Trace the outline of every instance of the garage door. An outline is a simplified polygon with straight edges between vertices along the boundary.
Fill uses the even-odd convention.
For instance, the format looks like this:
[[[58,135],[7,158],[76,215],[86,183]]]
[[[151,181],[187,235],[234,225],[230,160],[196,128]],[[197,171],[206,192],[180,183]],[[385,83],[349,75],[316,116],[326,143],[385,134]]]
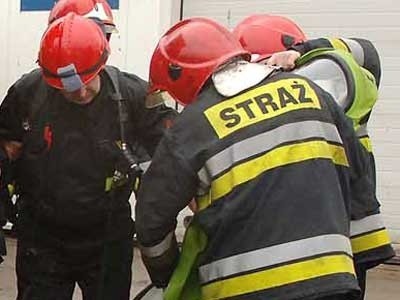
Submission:
[[[381,56],[383,72],[382,84],[380,92],[380,97],[370,121],[370,131],[377,160],[378,176],[378,193],[386,223],[394,240],[400,243],[400,101],[398,97],[400,93],[400,56],[398,52],[400,48],[400,6],[397,0],[339,0],[335,1],[299,0],[264,1],[258,0],[224,0],[183,0],[183,17],[204,16],[213,18],[232,28],[246,16],[255,13],[266,13],[286,15],[296,21],[304,30],[310,38],[326,36],[357,37],[363,37],[372,41],[378,49]]]

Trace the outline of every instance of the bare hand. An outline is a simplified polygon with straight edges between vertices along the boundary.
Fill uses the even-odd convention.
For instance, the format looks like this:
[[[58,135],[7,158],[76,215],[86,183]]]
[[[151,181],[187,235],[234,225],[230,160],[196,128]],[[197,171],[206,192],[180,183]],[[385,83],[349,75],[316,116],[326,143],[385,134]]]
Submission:
[[[286,71],[294,69],[296,65],[295,61],[301,56],[300,53],[294,50],[287,50],[289,51],[278,52],[274,54],[268,59],[266,64],[269,66],[278,66],[282,67]]]
[[[198,209],[197,203],[195,199],[192,199],[188,206],[190,210],[194,213],[195,213],[199,210]]]

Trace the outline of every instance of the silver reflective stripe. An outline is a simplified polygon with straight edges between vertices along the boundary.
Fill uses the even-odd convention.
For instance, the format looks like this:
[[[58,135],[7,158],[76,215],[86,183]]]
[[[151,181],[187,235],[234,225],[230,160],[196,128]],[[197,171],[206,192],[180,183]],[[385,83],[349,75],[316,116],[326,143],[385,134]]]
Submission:
[[[197,190],[197,196],[201,196],[207,193],[210,185],[211,185],[211,177],[207,170],[208,169],[203,168],[198,172],[199,182],[199,186]]]
[[[172,240],[173,240],[174,236],[174,232],[170,232],[161,242],[154,246],[150,247],[145,247],[141,246],[140,248],[142,253],[147,257],[151,258],[154,257],[158,257],[162,255],[170,248]]]
[[[73,92],[78,90],[84,85],[79,75],[78,75],[74,64],[70,64],[70,65],[63,67],[61,67],[57,69],[57,73],[60,77],[60,79],[63,85],[63,89],[67,91],[68,92]]]
[[[201,283],[206,283],[221,278],[244,272],[250,271],[300,259],[308,258],[313,256],[338,252],[344,252],[352,257],[352,251],[350,241],[346,236],[335,234],[324,235],[300,240],[278,245],[249,252],[225,258],[203,266],[199,267],[200,279]]]
[[[312,80],[332,96],[334,100],[338,103],[340,107],[344,108],[348,107],[350,99],[348,99],[348,84],[346,79],[346,75],[342,69],[340,65],[331,59],[322,58],[318,58],[292,71],[292,73],[298,74],[303,76]]]
[[[143,173],[145,173],[148,169],[150,167],[151,161],[152,160],[148,161],[140,162],[139,165]]]
[[[342,144],[342,141],[335,125],[328,123],[317,121],[303,121],[305,122],[300,122],[283,125],[275,129],[241,141],[225,149],[221,152],[210,158],[206,163],[204,168],[198,172],[199,178],[204,178],[204,174],[208,174],[213,178],[218,174],[229,168],[234,164],[252,156],[263,153],[276,147],[284,143],[311,138],[325,139],[325,140]]]
[[[381,215],[379,214],[375,214],[356,221],[351,221],[350,228],[350,235],[353,236],[369,232],[376,230],[385,228],[383,220]]]
[[[353,57],[360,66],[364,66],[365,60],[364,51],[362,47],[356,40],[348,39],[343,38],[342,41],[346,43],[351,52]]]
[[[367,125],[365,124],[361,125],[356,131],[357,137],[369,136],[368,135]]]

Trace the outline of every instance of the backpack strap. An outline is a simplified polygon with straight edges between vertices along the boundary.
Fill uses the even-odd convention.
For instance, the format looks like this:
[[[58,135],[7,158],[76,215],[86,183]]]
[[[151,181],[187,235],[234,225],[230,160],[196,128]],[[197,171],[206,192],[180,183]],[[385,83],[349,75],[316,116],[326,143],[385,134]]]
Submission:
[[[110,66],[106,66],[105,69],[106,74],[108,75],[112,83],[113,89],[112,100],[117,101],[119,118],[120,131],[121,145],[121,149],[124,156],[126,160],[129,165],[129,173],[131,177],[134,181],[141,176],[142,170],[139,165],[139,161],[135,153],[131,149],[126,134],[127,129],[129,120],[129,110],[127,100],[122,97],[120,90],[119,79],[120,73],[118,69],[114,67]]]

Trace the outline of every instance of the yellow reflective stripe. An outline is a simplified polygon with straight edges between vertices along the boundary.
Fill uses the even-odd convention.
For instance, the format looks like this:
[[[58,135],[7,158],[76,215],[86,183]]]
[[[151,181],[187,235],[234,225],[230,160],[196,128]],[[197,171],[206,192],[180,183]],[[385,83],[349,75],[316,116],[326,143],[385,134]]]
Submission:
[[[201,210],[202,210],[210,205],[212,201],[210,195],[211,194],[206,194],[206,195],[198,197],[197,196],[197,201],[198,209]]]
[[[353,253],[356,254],[386,245],[390,244],[390,238],[388,233],[386,229],[382,229],[382,230],[361,236],[353,238],[351,238],[351,242]]]
[[[260,122],[285,114],[291,111],[305,109],[321,109],[321,105],[317,94],[307,81],[299,78],[291,78],[289,79],[283,79],[269,83],[248,91],[232,98],[227,99],[207,109],[204,113],[210,124],[220,139],[221,139],[239,130]]]
[[[117,140],[116,142],[115,140],[115,143],[119,149],[122,149],[122,141],[121,140]]]
[[[199,266],[199,276],[201,284],[205,284],[246,273],[255,272],[253,271],[279,266],[279,265],[308,260],[311,258],[326,256],[339,253],[344,254],[353,255],[349,238],[343,235],[337,234],[326,234],[288,242],[230,256]]]
[[[334,49],[338,49],[342,50],[346,52],[350,52],[350,51],[347,45],[341,39],[335,38],[328,39],[332,45]]]
[[[278,267],[250,274],[240,276],[204,285],[202,289],[203,300],[221,299],[272,288],[329,275],[343,273],[349,273],[354,274],[353,262],[351,258],[343,254],[339,255],[335,255],[322,257]]]
[[[325,141],[311,141],[295,144],[280,147],[254,159],[241,164],[233,168],[227,173],[213,181],[211,185],[211,200],[213,201],[222,197],[231,191],[234,187],[251,180],[266,171],[278,167],[304,161],[312,159],[331,159],[335,164],[339,165],[348,166],[347,156],[343,147],[341,146],[329,144]]]
[[[107,177],[105,181],[105,191],[108,192],[112,189],[113,182],[113,178],[111,177]]]
[[[10,197],[14,195],[15,193],[15,188],[13,184],[8,184],[7,187],[8,193]]]
[[[359,138],[360,143],[361,143],[368,152],[372,153],[372,145],[371,141],[369,137],[361,137],[363,138]]]

